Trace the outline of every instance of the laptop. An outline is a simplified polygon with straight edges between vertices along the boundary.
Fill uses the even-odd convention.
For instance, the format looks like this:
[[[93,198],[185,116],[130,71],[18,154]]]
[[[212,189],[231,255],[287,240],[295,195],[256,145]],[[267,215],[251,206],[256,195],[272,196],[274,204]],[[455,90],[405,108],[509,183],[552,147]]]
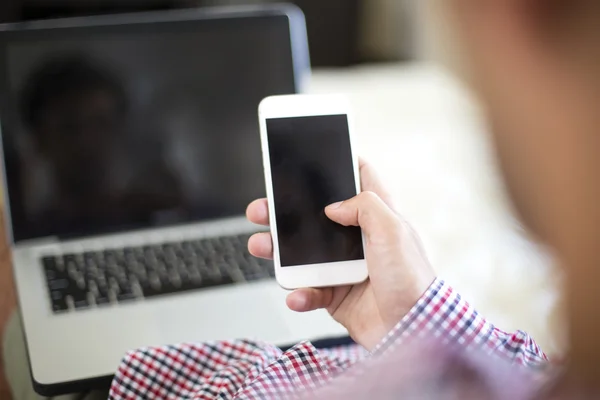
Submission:
[[[247,237],[263,228],[248,223],[244,216],[247,203],[265,194],[256,107],[265,96],[300,92],[310,72],[304,17],[296,7],[272,5],[260,7],[190,10],[19,23],[0,26],[0,104],[7,227],[11,243],[14,274],[34,387],[42,395],[56,395],[108,383],[125,352],[139,347],[248,337],[282,346],[302,340],[338,336],[347,333],[324,312],[296,314],[285,308],[285,293],[274,281],[272,263],[252,257],[247,250]]]

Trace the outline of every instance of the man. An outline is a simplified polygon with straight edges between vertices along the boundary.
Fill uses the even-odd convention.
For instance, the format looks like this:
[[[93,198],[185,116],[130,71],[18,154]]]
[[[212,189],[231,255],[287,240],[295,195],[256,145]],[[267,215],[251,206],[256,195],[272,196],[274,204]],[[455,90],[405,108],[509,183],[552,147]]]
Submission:
[[[360,169],[364,192],[354,198],[325,208],[328,218],[343,225],[360,225],[367,237],[367,258],[370,280],[357,286],[332,289],[302,289],[289,294],[288,307],[300,312],[325,307],[367,353],[350,350],[319,351],[304,342],[284,353],[267,345],[245,342],[222,343],[215,346],[188,345],[128,353],[120,366],[111,389],[112,399],[181,397],[254,399],[291,397],[325,399],[401,398],[436,399],[533,399],[597,398],[600,391],[600,325],[597,314],[600,253],[596,250],[600,235],[599,135],[600,57],[600,6],[599,2],[532,0],[449,0],[445,2],[460,28],[473,72],[473,81],[491,121],[499,157],[512,198],[526,225],[554,249],[568,276],[566,296],[568,302],[570,337],[570,358],[564,369],[555,371],[534,342],[524,332],[504,333],[485,321],[445,283],[436,279],[413,229],[396,214],[387,194],[365,163]],[[250,239],[249,248],[255,256],[270,257],[272,249],[269,235],[259,234]],[[254,222],[268,224],[265,200],[258,200],[248,207],[248,217]],[[422,336],[425,345],[414,339]]]
[[[436,279],[413,230],[395,212],[383,188],[365,164],[360,168],[364,192],[345,202],[326,207],[326,215],[340,225],[360,225],[367,237],[366,252],[370,281],[351,287],[328,289],[302,289],[289,294],[288,307],[300,312],[325,307],[369,353],[361,361],[330,352],[320,352],[306,342],[282,354],[275,349],[254,345],[228,344],[244,355],[236,359],[227,351],[227,366],[202,371],[193,390],[200,398],[276,398],[357,399],[372,398],[465,399],[598,398],[600,394],[600,325],[597,312],[600,253],[596,250],[600,239],[600,183],[596,176],[600,168],[600,46],[600,3],[583,1],[515,0],[449,0],[444,2],[459,28],[473,73],[473,83],[488,114],[507,186],[520,215],[531,231],[553,248],[568,277],[566,294],[570,335],[570,358],[564,369],[554,370],[536,345],[523,331],[508,335],[487,323],[446,284]],[[185,395],[186,386],[158,371],[135,373],[131,367],[142,354],[133,353],[125,358],[110,392],[114,398],[143,396],[143,388],[154,378],[163,394]],[[256,234],[248,246],[255,256],[270,257],[273,248],[268,234]],[[248,218],[257,223],[268,224],[266,202],[260,199],[248,207]],[[426,338],[426,346],[402,346],[417,335]],[[143,352],[145,363],[160,356],[155,348]],[[172,349],[162,361],[174,360],[179,349]],[[137,388],[130,385],[135,379]]]

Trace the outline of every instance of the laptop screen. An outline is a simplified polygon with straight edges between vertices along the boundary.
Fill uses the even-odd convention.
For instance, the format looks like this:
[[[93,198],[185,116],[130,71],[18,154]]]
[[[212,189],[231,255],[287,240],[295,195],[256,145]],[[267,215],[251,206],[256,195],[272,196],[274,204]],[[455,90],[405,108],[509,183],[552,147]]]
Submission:
[[[289,21],[286,16],[272,16],[137,24],[3,33],[5,39],[0,42],[1,61],[0,87],[3,141],[14,241],[49,236],[81,236],[131,229],[169,225],[241,215],[250,201],[265,194],[256,106],[265,96],[296,92]]]

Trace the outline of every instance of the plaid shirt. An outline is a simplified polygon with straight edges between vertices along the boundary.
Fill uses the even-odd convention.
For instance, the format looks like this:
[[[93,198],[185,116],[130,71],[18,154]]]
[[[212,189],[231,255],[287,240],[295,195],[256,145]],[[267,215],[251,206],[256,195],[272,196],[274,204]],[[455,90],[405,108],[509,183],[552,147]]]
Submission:
[[[110,399],[254,399],[277,398],[358,399],[373,397],[378,399],[393,398],[441,398],[440,389],[450,399],[449,393],[458,394],[462,398],[478,384],[486,390],[498,390],[487,398],[523,398],[542,381],[536,371],[546,364],[548,358],[525,332],[507,333],[490,324],[444,281],[437,279],[409,313],[404,317],[373,352],[369,353],[356,345],[318,351],[310,342],[303,342],[284,352],[278,348],[267,344],[242,340],[145,348],[133,351],[125,355],[114,378],[110,392]],[[488,365],[493,365],[493,375],[484,373]],[[482,398],[482,392],[478,391],[475,398]],[[414,345],[406,346],[408,340],[414,341]],[[473,379],[473,371],[477,371],[477,379]],[[506,374],[500,373],[507,364]],[[448,372],[456,379],[448,379]],[[501,385],[505,377],[507,384]]]

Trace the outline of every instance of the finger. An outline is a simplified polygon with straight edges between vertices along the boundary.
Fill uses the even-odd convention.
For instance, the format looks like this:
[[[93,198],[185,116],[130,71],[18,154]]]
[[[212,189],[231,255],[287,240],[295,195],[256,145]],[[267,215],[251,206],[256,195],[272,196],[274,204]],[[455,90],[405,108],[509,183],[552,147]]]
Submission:
[[[268,259],[273,259],[273,248],[271,234],[264,232],[262,233],[258,233],[251,236],[248,241],[248,249],[251,254],[256,257]]]
[[[345,226],[360,226],[368,239],[371,235],[376,234],[394,229],[398,222],[399,217],[388,207],[378,195],[373,192],[366,191],[348,200],[330,205],[325,208],[326,215],[333,221]]]
[[[359,157],[359,166],[361,185],[362,191],[370,191],[375,193],[391,208],[395,211],[395,206],[392,200],[392,196],[388,192],[372,165],[362,157]]]
[[[333,299],[333,288],[323,288],[319,289],[313,288],[297,289],[288,295],[286,302],[288,307],[292,310],[298,312],[306,312],[329,307]]]
[[[269,216],[267,198],[261,198],[263,199],[258,199],[249,204],[246,211],[246,215],[249,221],[256,224],[268,226],[269,224]]]

